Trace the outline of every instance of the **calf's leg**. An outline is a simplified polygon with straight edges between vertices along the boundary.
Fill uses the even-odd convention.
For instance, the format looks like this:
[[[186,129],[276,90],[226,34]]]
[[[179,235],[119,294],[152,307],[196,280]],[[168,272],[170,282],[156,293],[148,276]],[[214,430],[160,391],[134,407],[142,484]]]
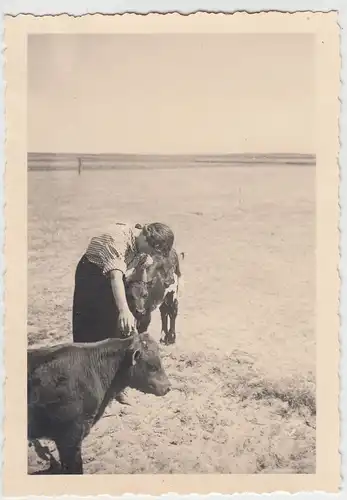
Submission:
[[[178,300],[174,299],[169,309],[170,309],[169,315],[170,321],[170,327],[168,337],[168,343],[172,344],[175,343],[176,339],[176,333],[175,329],[176,325],[176,320],[178,313]]]
[[[83,466],[81,449],[83,436],[83,424],[79,424],[76,422],[57,438],[55,440],[59,455],[61,464],[62,474],[83,474]]]
[[[61,463],[62,474],[83,474],[83,465],[81,451],[81,445],[70,446],[65,443],[57,443],[57,446]]]
[[[165,336],[161,336],[160,341],[162,343],[167,344],[168,332],[169,332],[168,325],[168,306],[166,302],[166,297],[164,301],[161,305],[159,309],[160,309],[161,319],[161,331],[164,335]]]
[[[162,331],[164,334],[164,339],[160,341],[167,345],[175,343],[176,339],[176,334],[175,330],[176,320],[178,312],[178,301],[173,292],[169,292],[166,296],[164,301],[160,308],[162,323]],[[170,318],[170,329],[168,326],[168,318]]]

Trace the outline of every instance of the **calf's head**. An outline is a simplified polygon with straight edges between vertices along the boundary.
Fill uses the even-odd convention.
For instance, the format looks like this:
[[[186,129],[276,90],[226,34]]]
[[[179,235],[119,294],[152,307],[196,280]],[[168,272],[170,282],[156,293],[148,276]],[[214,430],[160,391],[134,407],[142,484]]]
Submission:
[[[129,386],[142,392],[156,395],[157,396],[163,396],[170,391],[171,385],[162,364],[159,353],[159,347],[156,341],[147,333],[136,335],[132,349],[132,365]]]
[[[146,305],[148,297],[148,286],[146,282],[140,280],[130,282],[127,286],[126,292],[128,304],[130,309],[134,316],[138,319],[142,316],[146,314]]]
[[[135,263],[133,267],[128,270],[125,275],[125,287],[128,305],[131,311],[136,318],[143,316],[146,312],[146,305],[148,297],[148,268],[153,265],[153,261],[152,257],[146,254],[141,254],[138,258],[138,262]]]
[[[163,298],[165,289],[175,282],[174,273],[174,268],[172,259],[157,255],[150,256],[143,253],[136,264],[126,272],[125,279],[125,286],[128,304],[131,311],[137,320],[141,320],[141,318],[156,308]]]

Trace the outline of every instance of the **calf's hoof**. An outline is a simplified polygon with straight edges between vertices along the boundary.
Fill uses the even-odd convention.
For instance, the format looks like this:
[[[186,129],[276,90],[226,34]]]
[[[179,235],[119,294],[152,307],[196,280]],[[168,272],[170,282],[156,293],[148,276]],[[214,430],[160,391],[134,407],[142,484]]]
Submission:
[[[172,336],[165,336],[165,337],[160,339],[160,343],[161,343],[167,346],[170,345],[174,344],[176,340],[176,338]]]

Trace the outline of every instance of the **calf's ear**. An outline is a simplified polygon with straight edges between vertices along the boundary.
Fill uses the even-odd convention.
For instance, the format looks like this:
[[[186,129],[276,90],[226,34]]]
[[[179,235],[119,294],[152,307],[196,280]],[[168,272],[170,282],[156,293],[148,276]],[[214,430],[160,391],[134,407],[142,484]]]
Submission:
[[[132,355],[132,365],[135,365],[138,360],[140,356],[140,354],[141,354],[139,349],[138,349],[134,350],[134,351]]]

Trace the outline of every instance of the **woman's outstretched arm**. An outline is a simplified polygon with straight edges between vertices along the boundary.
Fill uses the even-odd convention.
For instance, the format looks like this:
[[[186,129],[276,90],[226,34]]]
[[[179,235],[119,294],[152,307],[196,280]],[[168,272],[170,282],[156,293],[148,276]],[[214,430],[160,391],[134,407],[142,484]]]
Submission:
[[[119,326],[122,332],[128,334],[135,330],[136,326],[136,321],[129,308],[126,297],[124,284],[123,279],[123,272],[119,270],[111,270],[110,273],[110,277],[112,290],[116,305],[119,311]]]

